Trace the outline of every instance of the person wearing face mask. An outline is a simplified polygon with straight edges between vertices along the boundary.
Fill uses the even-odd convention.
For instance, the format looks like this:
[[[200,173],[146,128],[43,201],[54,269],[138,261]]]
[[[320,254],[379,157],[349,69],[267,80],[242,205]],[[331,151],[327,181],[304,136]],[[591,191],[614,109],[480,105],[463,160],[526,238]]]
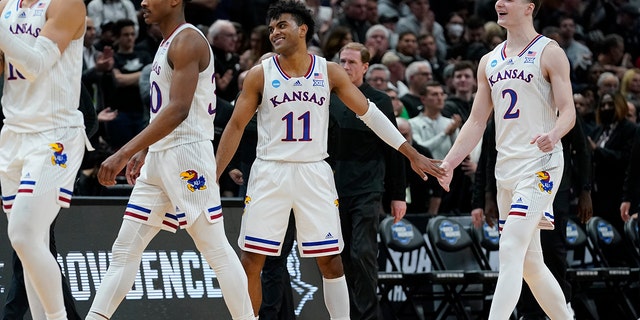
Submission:
[[[619,232],[623,233],[623,222],[620,218],[619,211],[626,168],[627,168],[635,130],[635,125],[626,119],[628,109],[626,100],[620,92],[609,92],[602,95],[596,109],[596,119],[597,127],[587,139],[592,152],[594,181],[593,186],[593,208],[594,216],[600,216],[613,224]]]

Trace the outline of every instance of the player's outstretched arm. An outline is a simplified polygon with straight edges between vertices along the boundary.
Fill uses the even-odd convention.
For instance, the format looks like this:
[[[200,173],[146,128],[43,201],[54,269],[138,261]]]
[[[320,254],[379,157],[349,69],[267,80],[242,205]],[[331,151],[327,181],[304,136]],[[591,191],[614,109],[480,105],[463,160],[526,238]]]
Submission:
[[[71,41],[82,37],[85,29],[86,8],[82,0],[53,0],[47,9],[47,20],[36,40],[35,44],[30,45],[21,40],[8,30],[10,26],[5,19],[0,20],[0,29],[4,29],[0,33],[0,49],[5,52],[6,57],[10,60],[27,80],[32,81],[39,75],[49,69],[59,60],[61,53],[65,51]]]
[[[343,68],[335,63],[328,62],[329,80],[332,90],[345,104],[349,108],[357,114],[360,119],[386,143],[400,152],[410,160],[412,169],[425,180],[427,179],[426,172],[436,177],[442,176],[443,170],[438,167],[439,162],[429,159],[422,155],[410,145],[393,124],[373,103],[368,101],[356,86],[351,82]]]
[[[245,128],[255,113],[262,98],[262,91],[264,82],[264,78],[262,65],[258,65],[250,69],[243,83],[243,89],[238,97],[231,117],[224,130],[216,153],[217,179],[218,179],[233,157],[237,149]]]
[[[441,167],[445,170],[445,174],[443,178],[439,179],[439,182],[446,191],[449,191],[449,184],[451,180],[453,171],[470,153],[477,144],[484,133],[488,119],[491,113],[493,106],[489,84],[485,73],[487,54],[481,60],[479,64],[477,73],[478,85],[478,89],[474,99],[470,115],[460,131],[452,147],[442,162]]]

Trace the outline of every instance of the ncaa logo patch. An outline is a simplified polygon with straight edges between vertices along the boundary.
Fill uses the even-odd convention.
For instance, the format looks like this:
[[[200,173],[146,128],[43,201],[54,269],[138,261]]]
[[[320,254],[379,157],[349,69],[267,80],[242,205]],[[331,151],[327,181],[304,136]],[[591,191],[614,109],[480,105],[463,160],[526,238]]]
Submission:
[[[496,61],[495,59],[491,61],[490,65],[491,67],[495,67],[497,64],[497,59]]]
[[[272,83],[271,83],[274,88],[276,88],[280,87],[281,84],[279,80],[273,80]]]

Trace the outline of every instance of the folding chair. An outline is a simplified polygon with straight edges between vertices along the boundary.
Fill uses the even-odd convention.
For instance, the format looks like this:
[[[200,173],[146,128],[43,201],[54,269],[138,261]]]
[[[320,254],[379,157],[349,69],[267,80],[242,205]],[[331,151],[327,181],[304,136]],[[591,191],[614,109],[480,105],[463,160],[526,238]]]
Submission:
[[[479,229],[470,224],[470,233],[475,244],[483,253],[485,258],[491,269],[497,271],[497,267],[491,267],[491,258],[493,255],[498,253],[499,247],[499,242],[500,236],[497,222],[493,226],[489,226],[485,221]]]
[[[640,271],[640,266],[632,257],[632,252],[619,233],[608,221],[599,217],[593,217],[587,224],[586,230],[589,240],[593,247],[594,257],[594,263],[603,271],[599,274],[603,279],[609,292],[607,305],[601,309],[606,310],[606,317],[632,319],[638,319],[638,313],[631,302],[629,295],[635,290],[637,295],[638,285],[637,281]],[[615,309],[611,308],[613,303]]]
[[[474,242],[470,234],[460,222],[450,217],[438,216],[429,221],[427,228],[427,234],[432,250],[436,269],[451,272],[459,272],[463,275],[451,284],[452,290],[464,303],[473,300],[481,301],[481,306],[479,310],[474,310],[472,304],[463,305],[464,315],[468,317],[467,308],[475,315],[487,316],[498,276],[498,272],[491,269],[488,259]]]
[[[634,259],[635,259],[637,264],[640,265],[640,234],[638,220],[637,218],[633,219],[629,219],[624,226],[625,237],[630,248]]]
[[[451,282],[458,281],[462,274],[457,272],[435,271],[416,273],[407,273],[402,270],[405,257],[408,253],[418,249],[424,250],[433,264],[433,256],[421,232],[412,223],[404,219],[394,225],[392,217],[387,217],[380,224],[379,231],[381,242],[381,254],[386,254],[391,262],[393,272],[378,272],[378,283],[380,296],[380,304],[388,306],[392,309],[394,319],[399,319],[406,315],[408,309],[411,314],[405,319],[444,319],[449,315],[455,315],[457,319],[466,319],[462,314],[460,299],[449,286]],[[406,301],[398,307],[388,300],[388,294],[398,284],[406,296]],[[399,253],[394,255],[391,251]]]

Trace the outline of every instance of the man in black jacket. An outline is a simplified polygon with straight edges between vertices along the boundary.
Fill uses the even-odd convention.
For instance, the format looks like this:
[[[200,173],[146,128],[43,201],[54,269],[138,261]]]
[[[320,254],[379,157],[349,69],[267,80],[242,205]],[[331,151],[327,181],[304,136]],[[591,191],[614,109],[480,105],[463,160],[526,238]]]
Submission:
[[[352,319],[378,319],[378,302],[376,292],[378,267],[376,258],[377,254],[377,235],[379,219],[383,212],[383,195],[386,191],[391,200],[391,213],[398,222],[406,213],[405,191],[406,185],[404,169],[404,161],[400,154],[388,146],[381,140],[336,96],[332,95],[330,102],[330,113],[335,125],[332,131],[338,133],[330,137],[329,151],[334,169],[336,184],[340,202],[339,208],[345,248],[341,254],[350,295]],[[363,77],[367,70],[370,57],[369,52],[363,44],[353,42],[344,46],[339,53],[341,63],[352,81],[370,101],[374,102],[381,111],[396,125],[391,99],[383,92],[373,88],[365,82]]]

